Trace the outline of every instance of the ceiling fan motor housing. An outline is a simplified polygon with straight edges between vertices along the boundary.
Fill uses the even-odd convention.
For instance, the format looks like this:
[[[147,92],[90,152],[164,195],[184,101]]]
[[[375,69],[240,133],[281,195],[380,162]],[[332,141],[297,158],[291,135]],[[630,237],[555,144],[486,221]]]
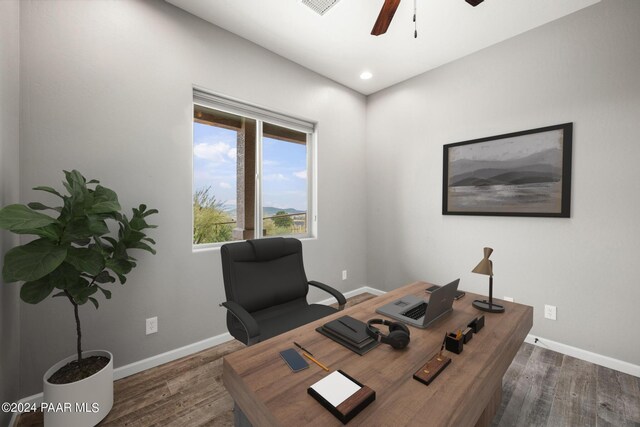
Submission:
[[[476,6],[483,2],[485,0],[466,0],[466,2],[475,7]]]

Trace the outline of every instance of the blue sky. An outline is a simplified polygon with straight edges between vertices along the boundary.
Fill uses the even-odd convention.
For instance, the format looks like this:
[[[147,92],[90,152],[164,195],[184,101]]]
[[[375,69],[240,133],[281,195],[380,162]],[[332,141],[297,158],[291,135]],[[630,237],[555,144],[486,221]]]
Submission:
[[[227,207],[234,208],[236,204],[236,162],[237,152],[235,131],[202,124],[194,123],[193,159],[194,171],[194,190],[210,186],[217,200],[224,202]],[[263,144],[263,207],[292,208],[307,211],[307,191],[306,146],[264,137]]]

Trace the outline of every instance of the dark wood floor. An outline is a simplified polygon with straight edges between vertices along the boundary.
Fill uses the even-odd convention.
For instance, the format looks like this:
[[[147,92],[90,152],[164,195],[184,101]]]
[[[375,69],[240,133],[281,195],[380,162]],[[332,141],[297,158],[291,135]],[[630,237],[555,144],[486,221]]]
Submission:
[[[521,348],[503,379],[503,402],[493,422],[494,427],[519,426],[629,426],[640,427],[640,378],[631,376],[525,343]],[[224,427],[233,425],[232,409],[233,403],[222,382],[222,357],[245,346],[236,341],[232,341],[117,381],[114,385],[114,407],[100,426],[209,426]],[[32,413],[19,416],[18,426],[42,426],[42,413]],[[349,299],[348,306],[357,304],[375,296],[370,294],[362,294]]]
[[[631,426],[640,427],[640,378],[629,375],[529,344],[524,343],[503,379],[503,398],[501,406],[493,421],[493,427],[522,426],[578,426],[582,427],[595,426]]]

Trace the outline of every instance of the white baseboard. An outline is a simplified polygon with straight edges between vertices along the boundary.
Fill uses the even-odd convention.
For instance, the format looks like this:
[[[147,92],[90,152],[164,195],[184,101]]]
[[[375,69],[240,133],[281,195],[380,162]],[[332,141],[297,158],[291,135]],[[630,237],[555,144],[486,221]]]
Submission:
[[[530,334],[526,337],[525,342],[544,348],[598,365],[622,372],[633,376],[640,377],[640,366],[634,364],[609,357],[578,348]],[[538,339],[537,343],[534,341]]]
[[[377,289],[365,286],[353,290],[342,293],[347,299],[360,294],[365,293],[370,293],[378,296],[386,293],[385,291],[381,291]],[[326,299],[316,302],[316,304],[328,305],[332,304],[336,302],[335,298],[331,297]]]
[[[154,367],[182,358],[228,341],[234,338],[227,332],[222,334],[163,353],[126,365],[114,369],[114,380],[118,380]]]

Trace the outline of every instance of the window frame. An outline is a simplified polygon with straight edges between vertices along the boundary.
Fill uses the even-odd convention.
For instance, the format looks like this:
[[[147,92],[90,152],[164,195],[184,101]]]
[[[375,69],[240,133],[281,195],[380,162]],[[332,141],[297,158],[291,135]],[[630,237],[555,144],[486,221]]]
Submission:
[[[191,119],[191,169],[192,174],[191,187],[191,199],[193,204],[194,178],[195,174],[193,146],[193,123],[196,106],[213,109],[251,119],[256,121],[256,144],[255,171],[254,228],[255,232],[254,239],[269,238],[262,235],[263,211],[262,183],[263,159],[263,123],[265,122],[306,134],[307,199],[307,233],[283,235],[276,237],[295,237],[303,240],[317,238],[317,143],[318,139],[317,122],[282,113],[233,98],[216,94],[197,86],[193,86],[193,95]],[[194,244],[193,239],[194,216],[192,203],[191,212],[191,240],[192,252],[206,251],[219,248],[226,243],[240,242],[245,240],[234,240],[222,242]]]

